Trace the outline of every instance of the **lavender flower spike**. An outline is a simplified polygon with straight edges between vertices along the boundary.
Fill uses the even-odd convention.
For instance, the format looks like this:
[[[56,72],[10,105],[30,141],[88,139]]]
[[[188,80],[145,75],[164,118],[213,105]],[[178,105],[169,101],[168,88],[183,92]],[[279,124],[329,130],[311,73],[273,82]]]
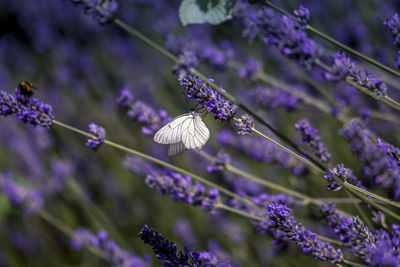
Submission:
[[[335,204],[330,203],[327,205],[322,205],[322,214],[324,218],[327,222],[330,228],[334,230],[335,234],[339,236],[341,241],[345,244],[343,245],[351,249],[352,253],[359,257],[368,263],[370,263],[367,256],[367,247],[374,244],[374,239],[373,234],[358,217],[352,218],[343,215],[337,212]]]
[[[324,261],[328,261],[333,264],[338,263],[344,262],[343,254],[340,249],[336,249],[331,245],[327,242],[320,241],[316,238],[316,234],[306,229],[299,223],[290,215],[291,209],[284,204],[280,204],[273,202],[269,204],[267,213],[271,224],[273,225],[286,234],[288,238],[294,241],[298,245],[302,247],[304,253],[312,255],[317,260]]]
[[[97,150],[104,142],[106,132],[104,128],[94,123],[91,123],[89,126],[89,130],[94,136],[87,141],[86,146],[90,147],[94,150]]]
[[[33,97],[23,94],[18,87],[15,91],[15,95],[10,94],[4,91],[0,91],[0,116],[9,116],[15,114],[17,118],[21,120],[34,126],[40,125],[45,128],[51,128],[54,117],[52,113],[52,108],[49,104],[44,103]]]
[[[328,172],[324,174],[324,178],[327,179],[328,185],[326,188],[329,191],[334,190],[332,191],[337,191],[341,189],[341,184],[334,179],[335,177],[343,181],[343,182],[347,182],[359,187],[362,187],[361,181],[359,181],[357,177],[353,175],[353,174],[352,170],[346,168],[345,169],[343,164],[338,164],[337,167],[336,167],[332,169],[328,169]]]
[[[40,211],[43,206],[43,199],[41,195],[38,191],[34,190],[30,190],[14,182],[11,173],[5,174],[0,174],[0,189],[9,199],[12,205],[21,208],[25,216],[29,216],[35,214]]]
[[[74,233],[72,238],[70,242],[71,247],[76,250],[80,250],[84,248],[92,247],[96,247],[103,253],[107,260],[111,262],[115,267],[149,267],[152,265],[150,263],[134,255],[134,254],[119,247],[115,241],[109,238],[107,233],[103,230],[99,231],[96,235],[92,233],[88,230],[84,228],[78,228]]]
[[[393,42],[396,47],[400,49],[400,19],[399,15],[396,12],[392,17],[392,18],[385,20],[383,24],[389,28],[391,30],[393,38]],[[399,50],[397,55],[395,59],[395,64],[397,68],[400,68],[400,50]]]
[[[209,252],[204,251],[200,252],[193,252],[186,248],[182,251],[178,251],[177,246],[175,242],[171,242],[163,237],[162,235],[152,228],[146,225],[144,225],[138,235],[144,242],[145,244],[149,244],[152,248],[158,259],[163,260],[163,267],[176,266],[189,266],[198,267],[202,266],[213,267],[229,267],[232,265],[226,261],[222,261],[218,260],[216,256]]]
[[[207,191],[203,185],[196,181],[193,185],[191,177],[179,174],[168,169],[164,169],[158,170],[156,169],[151,171],[151,173],[147,175],[146,180],[146,184],[151,188],[156,188],[160,194],[166,194],[170,195],[172,199],[184,201],[185,203],[190,204],[196,206],[201,206],[205,210],[212,211],[215,207],[215,206],[219,200],[219,192],[216,188],[211,188]]]
[[[333,63],[331,67],[331,71],[324,74],[324,76],[327,80],[334,81],[338,81],[342,79],[347,79],[353,82],[366,88],[372,92],[379,97],[383,97],[387,95],[387,87],[385,83],[380,79],[374,76],[367,71],[363,70],[357,66],[355,64],[350,58],[346,57],[344,53],[337,52],[331,56]]]
[[[115,0],[71,0],[72,2],[73,3],[84,9],[85,13],[92,16],[95,19],[102,25],[108,23],[112,21],[118,8],[118,2]]]
[[[252,129],[254,125],[254,120],[250,115],[246,114],[243,114],[238,121],[235,121],[234,124],[237,128],[238,131],[236,132],[240,135],[249,135],[252,131]]]
[[[295,125],[296,130],[300,131],[302,135],[302,140],[310,145],[314,152],[317,157],[323,162],[328,162],[331,157],[331,156],[326,147],[320,140],[320,138],[318,135],[318,130],[312,127],[309,122],[305,119],[303,119],[298,121]]]
[[[194,75],[187,75],[179,79],[179,83],[184,89],[186,96],[190,99],[196,100],[197,102],[209,111],[213,113],[216,119],[225,120],[229,120],[233,118],[238,108],[232,101],[226,99],[223,95],[218,92],[214,90],[206,83],[196,76]]]

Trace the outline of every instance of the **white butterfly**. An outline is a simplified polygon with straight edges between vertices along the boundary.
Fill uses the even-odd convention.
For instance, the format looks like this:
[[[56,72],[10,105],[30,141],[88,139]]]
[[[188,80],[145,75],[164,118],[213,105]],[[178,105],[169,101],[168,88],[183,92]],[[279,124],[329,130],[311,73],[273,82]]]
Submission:
[[[192,111],[192,112],[183,114],[177,117],[157,131],[154,137],[154,141],[161,144],[169,144],[168,153],[170,156],[178,154],[186,149],[190,149],[199,150],[205,145],[208,140],[210,136],[209,130],[202,120],[200,114],[196,112]]]

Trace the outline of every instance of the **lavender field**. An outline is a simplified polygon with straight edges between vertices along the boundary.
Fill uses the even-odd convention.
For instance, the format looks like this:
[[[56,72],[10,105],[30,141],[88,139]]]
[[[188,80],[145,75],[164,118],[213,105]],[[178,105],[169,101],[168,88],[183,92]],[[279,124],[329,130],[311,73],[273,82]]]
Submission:
[[[400,2],[395,0],[340,0],[336,1],[286,0],[279,1],[251,0],[0,0],[0,266],[116,266],[120,267],[181,266],[197,267],[284,266],[400,266],[400,102]]]

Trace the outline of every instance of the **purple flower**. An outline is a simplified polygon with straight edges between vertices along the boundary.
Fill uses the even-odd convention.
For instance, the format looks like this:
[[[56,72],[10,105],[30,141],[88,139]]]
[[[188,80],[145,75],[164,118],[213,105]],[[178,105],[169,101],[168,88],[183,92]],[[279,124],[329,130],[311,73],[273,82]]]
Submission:
[[[400,259],[400,242],[399,244],[400,236],[400,228],[398,225],[392,224],[393,231],[391,233],[387,231],[382,229],[378,230],[374,233],[374,238],[375,242],[367,247],[367,262],[370,262],[370,266],[385,266],[394,267],[399,265]]]
[[[110,261],[114,266],[123,267],[129,266],[145,267],[149,267],[152,265],[150,263],[136,256],[131,252],[125,250],[118,246],[116,242],[108,237],[108,233],[101,229],[96,235],[91,233],[90,231],[84,228],[78,228],[74,233],[71,239],[70,244],[73,249],[78,250],[91,247],[95,247],[101,251],[108,261]]]
[[[229,120],[233,118],[238,108],[232,101],[226,99],[223,95],[218,92],[214,90],[206,83],[199,78],[194,75],[187,75],[179,79],[180,84],[184,89],[186,96],[190,99],[196,100],[197,102],[209,111],[213,113],[216,119],[225,120]]]
[[[219,151],[217,154],[216,160],[210,165],[207,167],[207,171],[211,173],[216,173],[224,171],[226,168],[226,164],[230,163],[230,158],[229,154]]]
[[[97,150],[104,142],[106,132],[104,128],[94,123],[91,123],[89,126],[89,130],[93,135],[93,137],[89,138],[86,144],[86,145],[94,150]]]
[[[239,77],[248,79],[253,80],[255,79],[255,74],[261,69],[262,65],[261,63],[253,58],[248,58],[244,67],[238,70],[238,75]]]
[[[309,15],[304,7],[295,12],[299,15],[300,21],[287,16],[279,14],[270,8],[264,7],[255,7],[242,4],[235,13],[236,17],[240,19],[244,28],[243,35],[251,40],[260,35],[265,43],[276,48],[285,56],[296,61],[301,65],[307,68],[312,68],[316,60],[322,55],[322,47],[306,35],[303,23],[308,19]]]
[[[400,168],[398,165],[397,153],[398,149],[390,145],[384,144],[380,141],[376,144],[372,142],[374,135],[367,129],[362,121],[356,118],[345,124],[342,130],[342,134],[349,143],[350,150],[357,155],[359,159],[363,164],[362,171],[365,176],[372,178],[375,183],[379,184],[384,188],[389,189],[389,195],[393,195],[395,199],[400,199]]]
[[[392,17],[392,18],[385,20],[383,24],[389,28],[391,30],[393,38],[393,42],[396,47],[400,49],[400,18],[398,14],[396,12]],[[397,68],[400,68],[400,52],[399,50],[395,58],[395,64]]]
[[[168,169],[163,169],[159,170],[154,170],[146,176],[146,184],[151,188],[155,188],[161,195],[166,194],[176,201],[179,200],[183,201],[187,204],[197,206],[201,206],[203,209],[211,211],[215,208],[215,206],[219,200],[219,193],[217,189],[211,188],[208,190],[200,183],[197,180],[193,185],[191,177],[174,172]]]
[[[293,216],[290,215],[291,210],[284,204],[279,204],[275,202],[271,202],[268,207],[268,219],[271,225],[272,225],[284,233],[285,233],[288,238],[293,241],[302,248],[304,253],[311,255],[317,260],[324,261],[329,261],[331,264],[344,262],[343,254],[340,249],[336,249],[327,242],[321,241],[317,239],[316,234],[308,230],[295,220]]]
[[[190,68],[195,67],[199,64],[199,60],[197,56],[194,52],[190,51],[184,51],[183,53],[179,55],[179,57],[178,62],[174,65],[173,69],[173,73],[177,76],[179,77],[183,77],[189,74],[190,74]]]
[[[6,174],[0,174],[0,189],[9,199],[12,205],[22,209],[24,215],[27,216],[33,215],[37,213],[42,209],[43,205],[43,199],[39,191],[34,190],[30,190],[14,182],[11,172]]]
[[[231,267],[230,263],[225,261],[219,261],[212,253],[204,251],[200,252],[193,252],[186,248],[182,251],[178,251],[177,246],[175,242],[171,242],[163,237],[161,233],[146,225],[144,225],[138,235],[145,243],[150,245],[157,258],[163,261],[163,266],[167,267],[171,266],[189,266],[198,267],[202,266],[211,267]]]
[[[169,169],[156,166],[155,164],[147,163],[136,157],[131,156],[126,159],[124,163],[125,167],[134,173],[141,176],[146,176],[145,182],[150,188],[154,188],[162,195],[166,194],[176,201],[182,201],[189,205],[200,206],[205,210],[212,211],[215,207],[215,206],[219,200],[219,192],[217,189],[213,188],[206,189],[201,183],[197,182],[193,183],[191,177],[177,173]]]
[[[306,143],[310,145],[310,146],[313,150],[316,156],[323,162],[328,162],[331,157],[330,153],[326,147],[323,142],[322,143],[318,134],[318,130],[312,127],[309,122],[305,119],[302,119],[298,121],[295,125],[296,130],[300,131],[302,135],[302,140]]]
[[[130,90],[126,89],[122,89],[119,96],[116,101],[121,107],[128,107],[132,105],[134,100],[134,98]]]
[[[45,128],[51,128],[54,117],[52,113],[52,108],[50,105],[46,104],[31,96],[22,94],[18,88],[15,91],[15,96],[4,91],[0,91],[0,116],[7,116],[15,114],[17,118],[21,120],[34,126],[40,125]]]
[[[300,5],[300,7],[296,10],[294,10],[294,14],[299,21],[301,26],[305,27],[307,24],[310,18],[310,13],[309,9],[304,7],[305,6]]]
[[[84,9],[85,13],[92,16],[95,19],[102,25],[110,22],[114,19],[115,13],[116,12],[118,8],[118,4],[117,0],[71,0],[72,2],[73,3]]]
[[[399,50],[395,58],[395,63],[396,67],[400,69],[400,52]]]
[[[124,88],[117,99],[117,103],[123,108],[127,109],[127,115],[130,120],[139,122],[143,125],[142,128],[142,132],[147,135],[152,135],[164,125],[172,119],[165,110],[162,109],[156,110],[146,103],[140,100],[134,101],[134,97],[130,91]]]
[[[235,127],[237,127],[237,133],[240,135],[249,135],[252,131],[252,129],[254,125],[254,120],[250,115],[246,114],[244,114],[238,119],[239,120],[234,122]]]
[[[380,79],[374,76],[370,73],[368,71],[364,71],[360,68],[349,58],[345,54],[340,52],[337,52],[331,56],[333,62],[331,67],[331,71],[324,73],[324,77],[328,80],[333,81],[338,81],[343,79],[347,79],[353,82],[366,88],[372,92],[378,97],[382,97],[386,96],[387,87],[385,83]]]
[[[363,188],[363,187],[361,183],[355,175],[354,177],[352,170],[345,168],[344,169],[344,164],[338,164],[337,167],[336,167],[332,169],[328,169],[328,172],[324,174],[324,178],[327,179],[328,184],[326,188],[326,190],[331,191],[331,190],[336,191],[340,190],[342,186],[341,185],[340,183],[335,180],[335,178],[340,180],[344,182],[347,182],[356,186]]]
[[[392,18],[385,20],[383,24],[388,27],[391,31],[392,32],[393,40],[394,44],[399,48],[400,48],[400,18],[398,14],[396,12],[392,17]]]
[[[368,259],[367,252],[367,248],[374,243],[374,238],[373,234],[363,222],[357,217],[351,218],[341,214],[337,212],[335,204],[330,203],[327,205],[322,205],[322,214],[324,218],[327,222],[330,228],[334,230],[335,234],[339,236],[340,240],[344,243],[344,246],[349,247],[352,253],[368,263],[370,263]]]

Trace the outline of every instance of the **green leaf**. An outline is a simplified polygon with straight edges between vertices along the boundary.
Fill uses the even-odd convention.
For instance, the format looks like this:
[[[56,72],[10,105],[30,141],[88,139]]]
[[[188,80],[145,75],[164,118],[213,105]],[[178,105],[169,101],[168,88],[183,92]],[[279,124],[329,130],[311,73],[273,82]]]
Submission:
[[[185,26],[189,24],[201,24],[207,22],[214,25],[219,24],[231,18],[232,16],[232,12],[235,0],[183,0],[180,6],[179,11],[179,16],[182,23]]]

